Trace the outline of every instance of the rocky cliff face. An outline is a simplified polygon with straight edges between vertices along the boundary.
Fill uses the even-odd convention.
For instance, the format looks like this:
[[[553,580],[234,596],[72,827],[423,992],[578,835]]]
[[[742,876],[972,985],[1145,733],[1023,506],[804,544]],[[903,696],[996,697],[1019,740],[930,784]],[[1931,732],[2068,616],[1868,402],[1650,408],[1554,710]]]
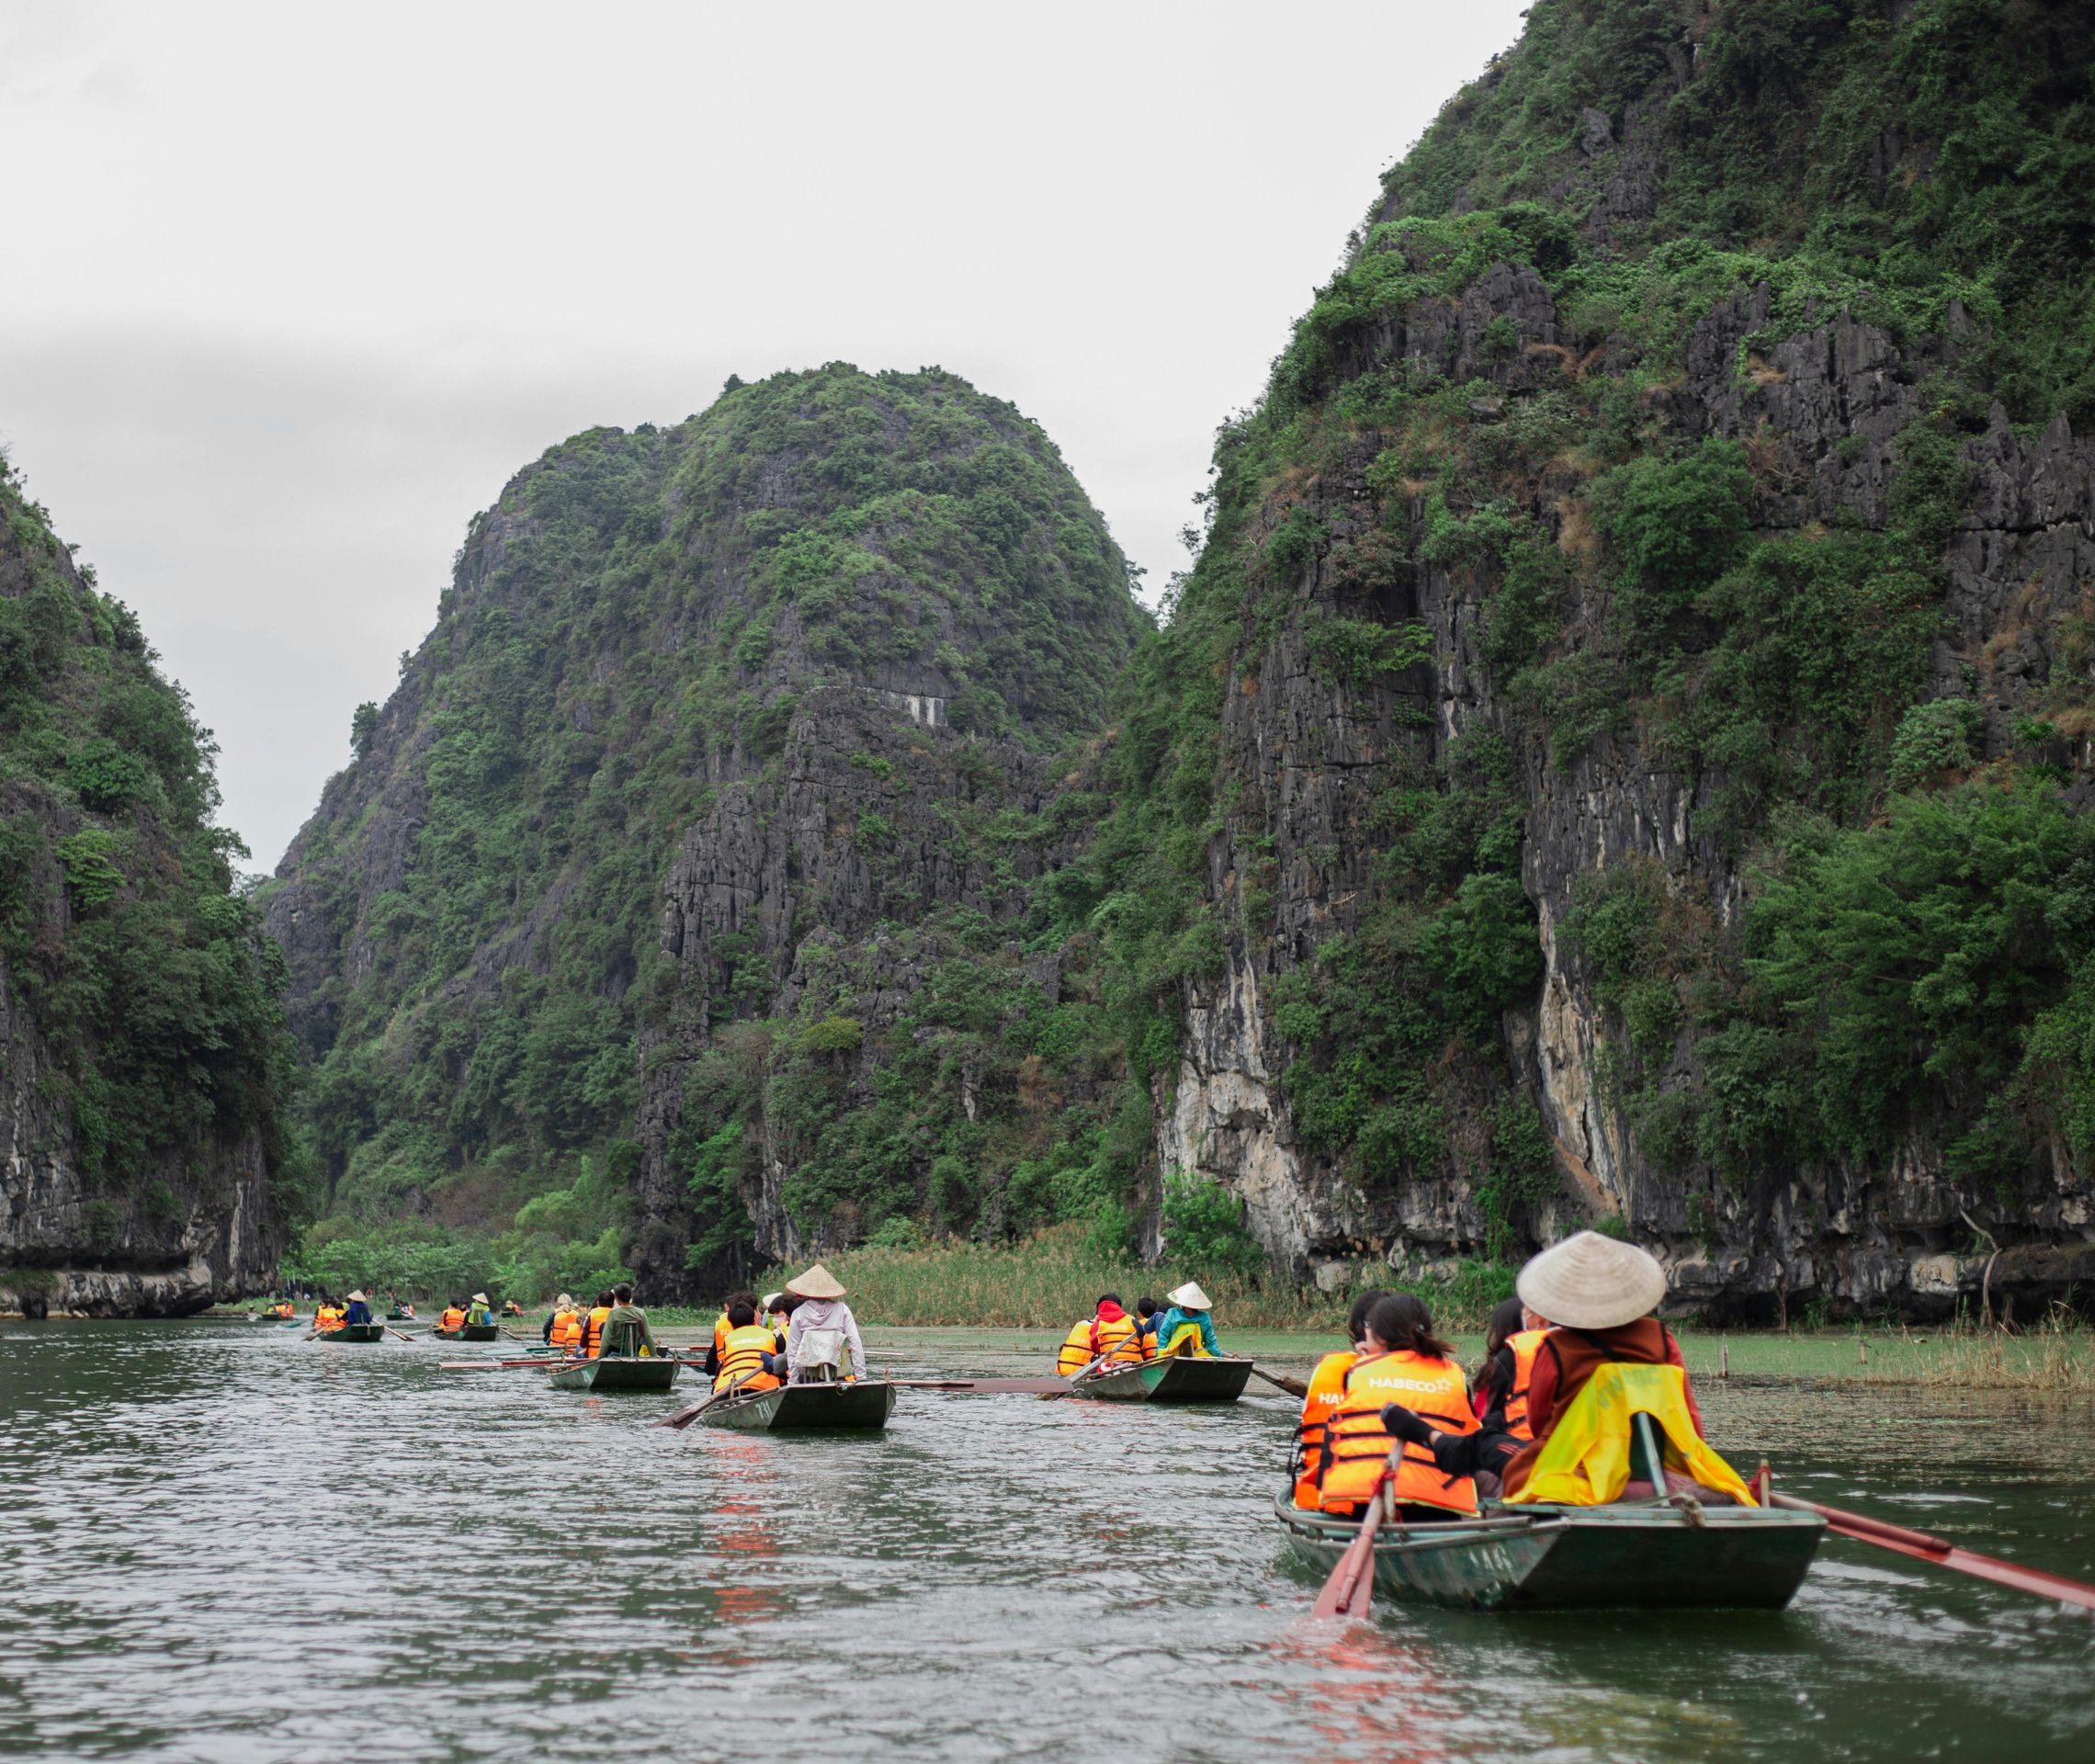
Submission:
[[[1971,262],[1916,261],[1987,174],[1939,166],[1968,141],[1964,115],[1927,107],[1918,84],[1985,7],[1818,8],[1822,63],[1746,99],[1741,69],[1769,52],[1753,9],[1538,5],[1523,45],[1456,102],[1387,187],[1349,265],[1298,328],[1263,412],[1223,437],[1211,541],[1164,642],[1221,753],[1198,881],[1227,947],[1186,985],[1177,1074],[1159,1086],[1159,1161],[1228,1182],[1271,1254],[1334,1283],[1385,1261],[1419,1274],[1601,1222],[1659,1250],[1679,1299],[1726,1316],[2044,1303],[2095,1272],[2089,1154],[2034,1063],[2046,1020],[2025,1008],[1965,1024],[2000,1055],[1999,1090],[1976,1096],[1908,1016],[1883,1029],[1899,1076],[1854,1083],[1828,1051],[1863,982],[1772,960],[1795,905],[1756,902],[1786,864],[1865,861],[1896,790],[1927,793],[1930,813],[1975,814],[1958,790],[2069,786],[2044,813],[2078,813],[2095,457],[2066,413],[2079,395],[2036,316],[2056,283],[1979,319],[1958,292]],[[1777,192],[1852,173],[1848,209],[1784,241]],[[2049,99],[1995,49],[1968,77],[2044,133]],[[1765,200],[1708,203],[1711,157],[1750,139]],[[2077,939],[1992,946],[2055,1001]],[[1865,226],[1909,251],[1891,295],[1840,248]],[[1930,910],[1921,878],[1893,875],[1877,900],[1890,948]],[[1882,978],[1900,1000],[1940,998],[1923,963]],[[2020,17],[2037,37],[2082,28],[2041,6]],[[1956,906],[1974,923],[2000,903],[1978,891]],[[1858,142],[1847,102],[1886,125]],[[1787,1053],[1753,1064],[1755,1035]]]
[[[658,1299],[747,1259],[851,1238],[927,1206],[944,1115],[969,1122],[961,1082],[895,1119],[897,1072],[941,1034],[926,1018],[949,971],[1016,971],[1015,924],[1032,881],[1070,832],[1046,813],[1061,750],[1103,722],[1105,687],[1140,628],[1123,560],[1047,438],[1015,412],[946,374],[870,376],[836,367],[740,388],[676,429],[579,436],[520,475],[472,528],[437,623],[389,704],[359,721],[360,753],[285,859],[268,913],[293,967],[293,1020],[321,1061],[315,1114],[331,1164],[337,1230],[402,1218],[495,1232],[501,1254],[572,1283],[593,1272],[538,1225],[581,1159],[613,1171],[629,1261]]]
[[[0,472],[0,1310],[118,1315],[178,1315],[264,1288],[284,1238],[276,1176],[285,1156],[280,1122],[291,1057],[276,1001],[282,968],[249,909],[229,892],[228,838],[207,824],[215,799],[207,752],[177,691],[161,679],[130,611],[99,593],[9,473]]]

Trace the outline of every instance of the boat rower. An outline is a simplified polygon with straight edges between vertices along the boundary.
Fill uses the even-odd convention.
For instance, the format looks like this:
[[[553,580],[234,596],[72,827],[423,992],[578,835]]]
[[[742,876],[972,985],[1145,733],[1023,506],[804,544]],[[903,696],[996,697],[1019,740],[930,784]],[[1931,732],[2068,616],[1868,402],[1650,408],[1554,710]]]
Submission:
[[[466,1325],[473,1327],[490,1327],[494,1325],[496,1320],[488,1297],[483,1292],[476,1292],[472,1296],[464,1318]]]
[[[1220,1357],[1222,1352],[1210,1316],[1211,1302],[1196,1283],[1188,1282],[1167,1295],[1169,1307],[1158,1317],[1155,1334],[1159,1358],[1183,1352],[1196,1357]]]
[[[348,1326],[362,1326],[370,1324],[374,1319],[367,1294],[360,1289],[350,1293],[346,1309],[343,1316],[343,1322]]]
[[[846,1290],[820,1262],[787,1283],[787,1292],[802,1301],[794,1307],[788,1328],[787,1353],[790,1383],[832,1381],[867,1375],[865,1351],[854,1313],[844,1301]]]
[[[1383,1418],[1389,1431],[1449,1472],[1489,1468],[1500,1475],[1507,1505],[1541,1501],[1580,1506],[1666,1496],[1646,1478],[1646,1464],[1634,1456],[1635,1417],[1647,1414],[1665,1462],[1669,1487],[1690,1488],[1703,1500],[1754,1505],[1746,1485],[1704,1441],[1702,1423],[1678,1342],[1652,1313],[1666,1295],[1666,1274],[1655,1258],[1635,1245],[1590,1231],[1577,1234],[1529,1261],[1518,1278],[1518,1292],[1528,1311],[1556,1322],[1534,1351],[1526,1388],[1526,1420],[1534,1437],[1523,1444],[1508,1432],[1443,1429],[1436,1417],[1411,1413],[1411,1405],[1392,1403]]]
[[[644,1311],[635,1305],[633,1284],[622,1282],[612,1289],[613,1305],[600,1329],[596,1351],[598,1356],[653,1357],[658,1351]]]

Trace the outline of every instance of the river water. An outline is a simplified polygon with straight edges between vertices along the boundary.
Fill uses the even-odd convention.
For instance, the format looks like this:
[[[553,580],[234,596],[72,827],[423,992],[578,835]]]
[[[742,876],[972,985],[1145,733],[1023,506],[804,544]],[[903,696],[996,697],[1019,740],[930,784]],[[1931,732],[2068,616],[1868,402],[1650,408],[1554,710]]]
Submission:
[[[2095,1758],[2095,1621],[1856,1544],[1829,1543],[1789,1612],[1483,1616],[1387,1609],[1368,1625],[1313,1623],[1314,1582],[1285,1564],[1270,1516],[1296,1407],[1276,1392],[1215,1411],[904,1392],[884,1438],[776,1439],[643,1425],[696,1396],[601,1397],[549,1390],[533,1373],[446,1373],[458,1346],[312,1344],[279,1326],[206,1322],[0,1324],[0,1607],[13,1621],[0,1660],[0,1758],[567,1760],[1035,1759],[2078,1759]],[[1764,1450],[1790,1487],[2082,1577],[2095,1577],[2095,1412],[2089,1404],[1915,1390],[1818,1391],[1700,1384],[1712,1439],[1749,1468]],[[873,1359],[901,1375],[1040,1373],[1042,1337],[868,1330]],[[1316,1343],[1262,1344],[1262,1363],[1303,1373]]]

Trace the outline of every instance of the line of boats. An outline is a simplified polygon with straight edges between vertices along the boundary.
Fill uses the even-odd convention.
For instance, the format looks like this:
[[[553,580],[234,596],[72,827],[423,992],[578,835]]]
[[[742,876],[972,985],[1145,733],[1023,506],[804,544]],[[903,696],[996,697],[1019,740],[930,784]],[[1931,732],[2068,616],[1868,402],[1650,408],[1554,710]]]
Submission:
[[[1772,1507],[1721,1507],[1670,1496],[1593,1508],[1487,1505],[1477,1520],[1382,1525],[1373,1544],[1376,1589],[1399,1601],[1465,1610],[1636,1608],[1783,1608],[1798,1589],[1829,1528],[1818,1514]],[[1092,1400],[1184,1405],[1231,1404],[1242,1396],[1255,1367],[1250,1358],[1175,1356],[1109,1369],[1079,1380],[956,1380],[930,1383],[929,1388],[987,1393],[1015,1388]],[[745,1431],[823,1434],[877,1433],[885,1429],[903,1384],[871,1378],[854,1383],[789,1385],[709,1401],[693,1418],[709,1426]],[[674,1356],[563,1361],[553,1350],[532,1350],[554,1388],[606,1393],[667,1393],[694,1359]],[[1327,1576],[1360,1531],[1356,1519],[1296,1508],[1285,1492],[1274,1498],[1274,1518],[1288,1553],[1304,1567]],[[332,1331],[333,1341],[377,1340],[382,1329]],[[499,1334],[491,1329],[461,1338],[486,1340]]]

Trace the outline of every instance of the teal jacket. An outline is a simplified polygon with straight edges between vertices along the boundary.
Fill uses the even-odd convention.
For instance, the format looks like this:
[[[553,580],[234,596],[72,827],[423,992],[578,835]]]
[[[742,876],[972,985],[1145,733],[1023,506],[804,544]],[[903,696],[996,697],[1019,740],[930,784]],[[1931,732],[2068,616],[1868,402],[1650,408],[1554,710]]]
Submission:
[[[1201,1344],[1209,1354],[1219,1357],[1222,1352],[1209,1313],[1203,1311],[1185,1311],[1173,1305],[1161,1312],[1157,1318],[1156,1343],[1158,1352],[1163,1352],[1181,1326],[1189,1323],[1197,1325]]]

